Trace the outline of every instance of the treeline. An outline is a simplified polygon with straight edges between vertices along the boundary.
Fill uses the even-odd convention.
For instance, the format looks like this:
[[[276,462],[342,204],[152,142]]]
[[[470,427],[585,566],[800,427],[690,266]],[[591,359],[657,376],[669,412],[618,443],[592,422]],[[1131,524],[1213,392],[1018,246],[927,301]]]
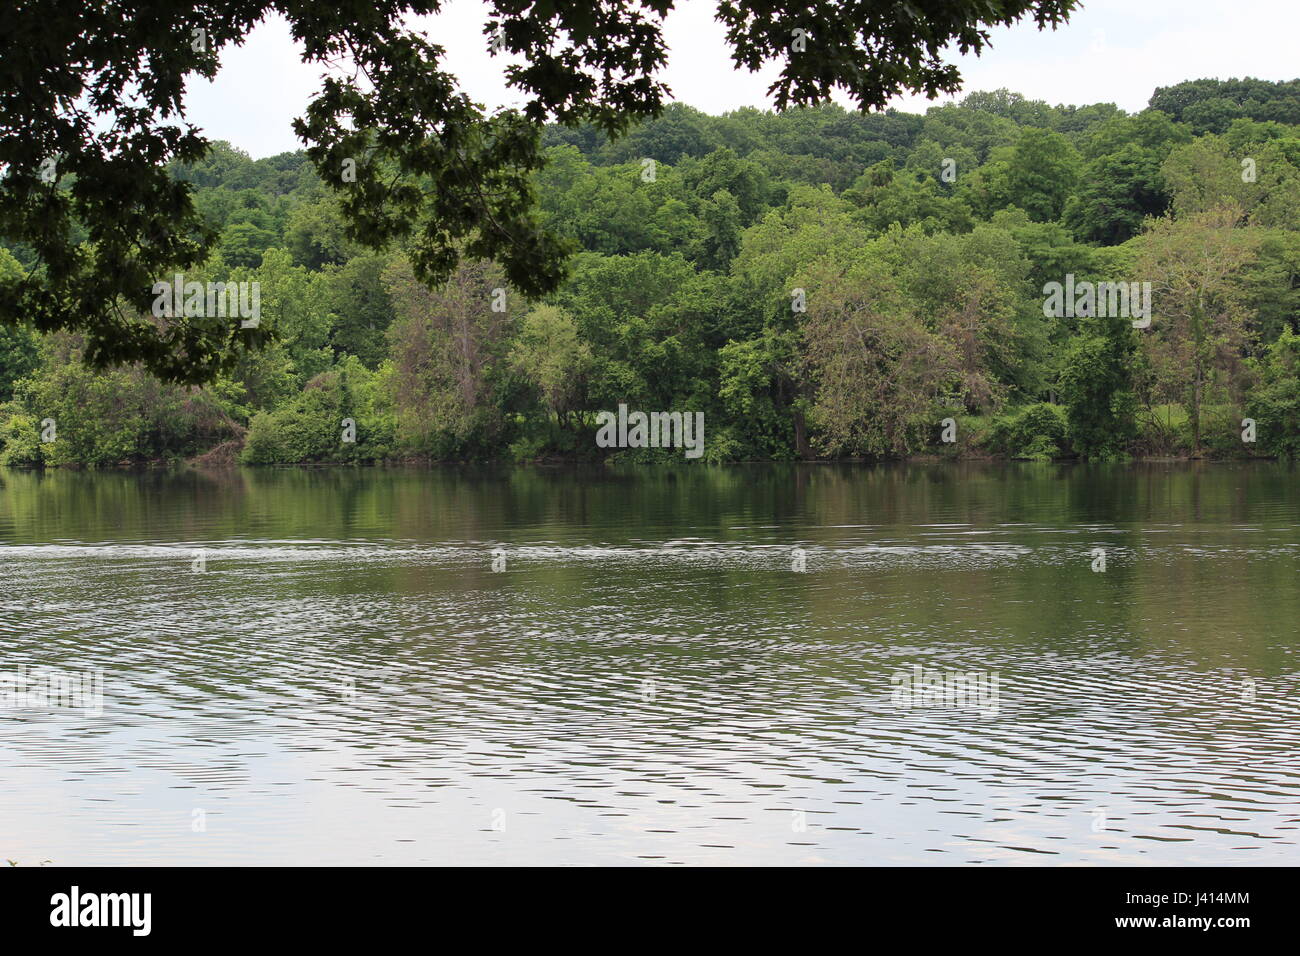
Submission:
[[[833,106],[777,114],[746,109],[715,118],[679,105],[613,143],[591,129],[547,128],[548,165],[534,177],[541,217],[577,249],[564,287],[543,302],[524,299],[491,262],[466,263],[443,289],[422,287],[402,249],[368,252],[348,239],[338,207],[301,152],[256,161],[221,143],[197,166],[176,170],[221,238],[217,255],[186,280],[260,283],[260,321],[272,340],[208,388],[166,385],[131,367],[96,373],[82,365],[79,338],[0,326],[0,455],[6,464],[101,464],[195,457],[250,463],[573,458],[680,459],[680,452],[597,448],[596,412],[618,408],[705,412],[705,460],[984,455],[1022,458],[1295,455],[1300,435],[1300,82],[1198,80],[1155,91],[1148,109],[1130,116],[1111,104],[1057,108],[1001,90],[916,114],[854,114]],[[1150,283],[1152,308],[1148,326],[1094,307],[1045,316],[1046,287],[1069,283]],[[21,247],[0,249],[0,271],[32,268]]]

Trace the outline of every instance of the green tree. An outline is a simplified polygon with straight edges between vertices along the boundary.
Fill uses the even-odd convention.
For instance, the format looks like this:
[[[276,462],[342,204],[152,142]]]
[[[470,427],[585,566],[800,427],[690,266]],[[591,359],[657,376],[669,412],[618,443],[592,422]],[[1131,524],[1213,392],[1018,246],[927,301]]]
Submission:
[[[1300,220],[1300,170],[1290,164],[1277,144],[1270,142],[1249,150],[1252,156],[1233,156],[1226,139],[1216,136],[1206,136],[1172,150],[1161,171],[1172,197],[1172,210],[1176,216],[1189,216],[1208,212],[1229,205],[1236,206],[1241,222],[1255,225],[1291,227]]]
[[[578,326],[571,315],[556,306],[539,305],[526,315],[509,357],[511,363],[536,391],[547,411],[554,416],[561,427],[573,427],[574,413],[582,410],[586,381],[592,365],[592,350],[579,336]]]
[[[408,16],[436,13],[439,0],[386,0],[336,5],[327,14],[295,0],[136,0],[116,5],[71,7],[59,0],[30,0],[8,10],[0,37],[0,163],[10,172],[0,183],[0,240],[28,244],[41,269],[0,285],[0,322],[30,321],[40,331],[67,329],[85,332],[88,358],[100,365],[137,360],[167,380],[207,381],[236,360],[235,342],[258,343],[246,329],[196,318],[150,322],[151,287],[158,277],[200,266],[217,240],[194,206],[192,184],[171,176],[172,163],[195,164],[209,147],[197,129],[181,122],[188,76],[215,77],[222,52],[270,14],[284,16],[309,63],[348,61],[352,69],[330,75],[294,125],[322,181],[338,192],[351,239],[373,246],[408,238],[413,271],[426,283],[447,280],[461,257],[499,261],[511,285],[529,294],[553,291],[561,279],[568,245],[542,226],[534,207],[531,175],[543,163],[540,129],[547,120],[573,126],[587,121],[612,134],[662,110],[666,89],[655,76],[666,60],[661,24],[672,0],[590,2],[556,0],[540,5],[491,0],[483,34],[500,36],[497,52],[518,58],[504,72],[524,105],[487,116],[444,69],[443,49],[404,25]],[[835,89],[844,88],[860,107],[883,109],[891,97],[910,89],[933,96],[960,88],[960,72],[939,53],[950,44],[978,54],[988,42],[988,29],[1031,17],[1041,28],[1064,23],[1075,0],[957,0],[915,8],[866,0],[819,0],[811,5],[779,0],[724,0],[718,10],[736,66],[755,71],[775,60],[780,64],[772,90],[777,108],[826,101]],[[790,56],[791,29],[808,33],[807,49]],[[230,250],[245,257],[247,242]]]
[[[1023,130],[1003,172],[1006,203],[1024,209],[1032,219],[1039,221],[1053,221],[1059,218],[1079,176],[1080,161],[1077,152],[1065,137],[1052,131],[1030,127]]]
[[[333,354],[329,347],[332,317],[330,313],[327,292],[330,278],[292,264],[290,253],[282,249],[269,249],[257,270],[235,272],[234,277],[259,284],[261,308],[260,321],[266,330],[283,342],[294,365],[294,372],[299,387],[329,367],[333,360]]]
[[[1249,394],[1247,409],[1249,416],[1256,420],[1257,440],[1265,452],[1293,460],[1300,456],[1300,336],[1286,329],[1258,364],[1259,381]]]
[[[1283,229],[1270,229],[1262,232],[1258,258],[1243,272],[1242,281],[1247,313],[1251,321],[1251,351],[1257,353],[1278,338],[1283,331],[1300,332],[1300,232]]]
[[[346,237],[346,223],[336,202],[328,198],[319,201],[299,203],[290,213],[285,236],[285,242],[296,263],[317,271],[327,264],[342,265],[357,253],[356,245]]]
[[[757,337],[738,342],[733,340],[719,350],[719,399],[726,416],[723,434],[714,436],[720,445],[730,448],[735,458],[787,459],[796,456],[806,457],[811,453],[802,409],[794,407],[799,348],[797,331],[768,327]]]
[[[393,364],[392,382],[398,439],[405,447],[434,457],[460,459],[490,457],[502,451],[510,438],[496,391],[507,361],[509,343],[521,303],[511,301],[519,294],[507,285],[503,269],[493,264],[463,259],[451,281],[434,292],[422,285],[408,259],[396,259],[383,276],[398,315],[389,331]]]
[[[935,178],[927,173],[897,172],[888,162],[871,167],[843,196],[861,208],[856,218],[874,232],[882,232],[892,225],[917,225],[928,233],[939,232],[966,232],[973,226],[973,219],[969,207],[960,199],[944,194]]]
[[[376,369],[388,354],[387,331],[395,316],[392,301],[382,279],[390,258],[377,253],[363,253],[347,260],[341,267],[326,271],[323,287],[330,316],[329,346],[333,349],[336,359],[348,354],[356,356],[367,368]]]
[[[699,403],[710,399],[715,392],[715,349],[727,341],[718,308],[721,279],[698,271],[681,255],[667,256],[646,252],[635,255],[604,257],[586,253],[575,258],[572,278],[553,300],[575,318],[582,340],[588,344],[594,357],[587,385],[591,410],[612,409],[622,402],[648,409],[702,408]]]
[[[1149,276],[1154,288],[1152,332],[1145,343],[1159,387],[1169,399],[1181,401],[1187,409],[1192,430],[1194,456],[1201,453],[1202,409],[1211,395],[1226,394],[1238,384],[1247,326],[1241,275],[1256,257],[1261,237],[1256,229],[1237,228],[1238,208],[1227,206],[1179,219],[1166,218],[1155,221],[1140,240],[1138,274]]]
[[[348,356],[336,367],[321,373],[308,382],[305,389],[273,412],[261,412],[253,417],[240,459],[247,464],[267,464],[316,462],[353,463],[373,461],[391,456],[395,451],[396,428],[383,374],[369,371],[354,357]]]
[[[809,419],[814,447],[824,455],[879,457],[906,454],[925,444],[927,434],[937,428],[945,402],[956,390],[960,374],[953,345],[927,329],[925,321],[883,262],[865,258],[846,271],[827,259],[811,268],[804,279],[809,290],[808,309],[803,327],[802,362],[810,394]]]
[[[0,404],[12,396],[14,384],[32,372],[37,367],[39,342],[33,330],[26,323],[11,325],[0,324]],[[7,279],[13,281],[21,276],[22,267],[8,250],[0,247],[0,283]]]
[[[236,437],[240,430],[223,403],[207,389],[163,383],[137,365],[96,372],[82,362],[84,342],[80,336],[63,333],[47,337],[42,346],[43,358],[39,371],[17,385],[15,400],[16,408],[6,427],[6,463],[103,466],[184,458]],[[45,427],[48,422],[53,441],[32,442]]]
[[[1136,397],[1133,388],[1133,368],[1136,351],[1135,333],[1128,318],[1111,316],[1083,320],[1082,332],[1069,344],[1058,383],[1066,415],[1066,434],[1075,451],[1086,459],[1106,461],[1122,457],[1135,434]]]
[[[231,222],[222,233],[220,243],[221,255],[224,261],[235,267],[256,267],[261,264],[265,251],[275,243],[275,237],[269,230],[261,228],[250,222]]]
[[[1194,80],[1155,90],[1149,102],[1151,107],[1165,112],[1177,120],[1189,122],[1197,133],[1224,133],[1237,118],[1300,124],[1300,80],[1272,82],[1247,77],[1227,80],[1207,79]]]
[[[702,243],[702,252],[699,258],[700,264],[705,268],[724,272],[739,251],[742,215],[739,205],[733,195],[725,189],[718,189],[708,200],[701,204],[701,219],[707,229],[707,234]]]
[[[1111,245],[1123,242],[1140,233],[1145,218],[1162,214],[1168,203],[1157,155],[1129,142],[1117,151],[1091,160],[1085,168],[1079,190],[1067,199],[1064,209],[1064,220],[1080,240]]]

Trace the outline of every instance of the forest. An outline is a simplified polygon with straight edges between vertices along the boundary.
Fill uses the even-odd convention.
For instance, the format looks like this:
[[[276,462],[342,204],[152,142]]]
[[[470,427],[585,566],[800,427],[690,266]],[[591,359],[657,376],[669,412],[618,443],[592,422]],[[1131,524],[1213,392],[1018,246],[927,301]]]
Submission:
[[[220,142],[199,162],[172,168],[220,239],[215,254],[185,281],[257,284],[262,347],[234,354],[211,385],[163,382],[136,364],[93,369],[82,334],[0,324],[0,463],[12,466],[107,466],[188,460],[246,465],[423,461],[682,461],[675,449],[600,447],[597,416],[622,405],[649,412],[704,413],[703,461],[949,458],[1070,459],[1292,457],[1300,450],[1300,81],[1198,80],[1155,90],[1146,109],[1131,115],[1110,104],[1052,106],[1009,91],[977,92],[924,113],[850,111],[834,105],[710,116],[678,103],[614,141],[595,127],[545,127],[546,165],[531,178],[539,217],[572,245],[565,281],[555,293],[535,299],[512,287],[499,264],[464,257],[445,286],[426,288],[401,242],[375,253],[350,238],[336,195],[300,151],[258,160]],[[1096,300],[1058,315],[1046,306],[1052,284],[1150,284],[1150,323],[1139,323]],[[0,246],[0,278],[35,266],[30,247]]]

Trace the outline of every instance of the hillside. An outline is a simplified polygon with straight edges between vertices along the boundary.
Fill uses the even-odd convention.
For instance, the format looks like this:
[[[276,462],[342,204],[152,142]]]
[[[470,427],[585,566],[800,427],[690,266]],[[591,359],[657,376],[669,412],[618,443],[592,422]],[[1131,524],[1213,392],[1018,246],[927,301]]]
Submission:
[[[402,248],[371,253],[347,238],[335,200],[301,152],[256,160],[220,142],[201,164],[176,170],[221,238],[217,255],[187,281],[256,284],[267,347],[242,355],[212,387],[166,385],[134,367],[95,373],[81,364],[81,339],[0,326],[0,456],[7,465],[105,465],[195,457],[218,447],[248,464],[395,460],[580,459],[681,460],[680,449],[603,448],[597,443],[598,411],[703,412],[703,461],[812,458],[899,458],[922,455],[1108,459],[1126,456],[1294,456],[1300,438],[1300,82],[1197,80],[1154,91],[1148,110],[1131,116],[1108,104],[1055,107],[1000,90],[916,114],[855,114],[833,106],[776,113],[748,109],[713,118],[679,104],[614,143],[590,128],[545,130],[548,164],[534,179],[539,215],[575,249],[565,286],[544,301],[526,301],[490,262],[464,264],[443,290],[421,287]],[[27,250],[0,248],[0,271],[31,267]],[[1117,311],[1114,283],[1134,290]],[[1052,305],[1053,283],[1074,293]],[[1140,290],[1151,302],[1144,326]]]

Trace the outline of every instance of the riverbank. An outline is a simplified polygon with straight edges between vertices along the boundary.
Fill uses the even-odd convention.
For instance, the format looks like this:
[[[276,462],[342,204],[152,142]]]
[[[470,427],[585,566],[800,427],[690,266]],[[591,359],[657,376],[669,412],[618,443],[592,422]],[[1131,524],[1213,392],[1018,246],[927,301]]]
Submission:
[[[916,463],[998,461],[1078,462],[1086,460],[1074,451],[1062,408],[1042,403],[994,416],[952,416],[936,431],[935,440],[906,454],[871,458],[858,456],[786,458],[780,459],[728,457],[706,443],[700,459],[685,459],[678,449],[600,449],[593,433],[567,435],[568,452],[549,450],[529,454],[527,449],[514,448],[515,456],[438,457],[425,453],[403,452],[390,438],[383,442],[365,441],[361,429],[330,431],[317,427],[307,440],[292,443],[260,441],[256,429],[225,437],[192,453],[163,456],[136,455],[108,461],[102,453],[87,454],[83,444],[71,449],[27,439],[9,444],[20,452],[9,454],[0,439],[0,463],[13,467],[118,468],[169,467],[180,463],[198,467],[275,466],[490,464],[577,465],[649,465],[755,463],[780,461],[833,464]],[[1205,410],[1198,453],[1196,439],[1186,411],[1175,405],[1144,410],[1128,448],[1108,460],[1137,462],[1194,461],[1275,461],[1286,457],[1266,451],[1252,420],[1239,409],[1223,405]]]

